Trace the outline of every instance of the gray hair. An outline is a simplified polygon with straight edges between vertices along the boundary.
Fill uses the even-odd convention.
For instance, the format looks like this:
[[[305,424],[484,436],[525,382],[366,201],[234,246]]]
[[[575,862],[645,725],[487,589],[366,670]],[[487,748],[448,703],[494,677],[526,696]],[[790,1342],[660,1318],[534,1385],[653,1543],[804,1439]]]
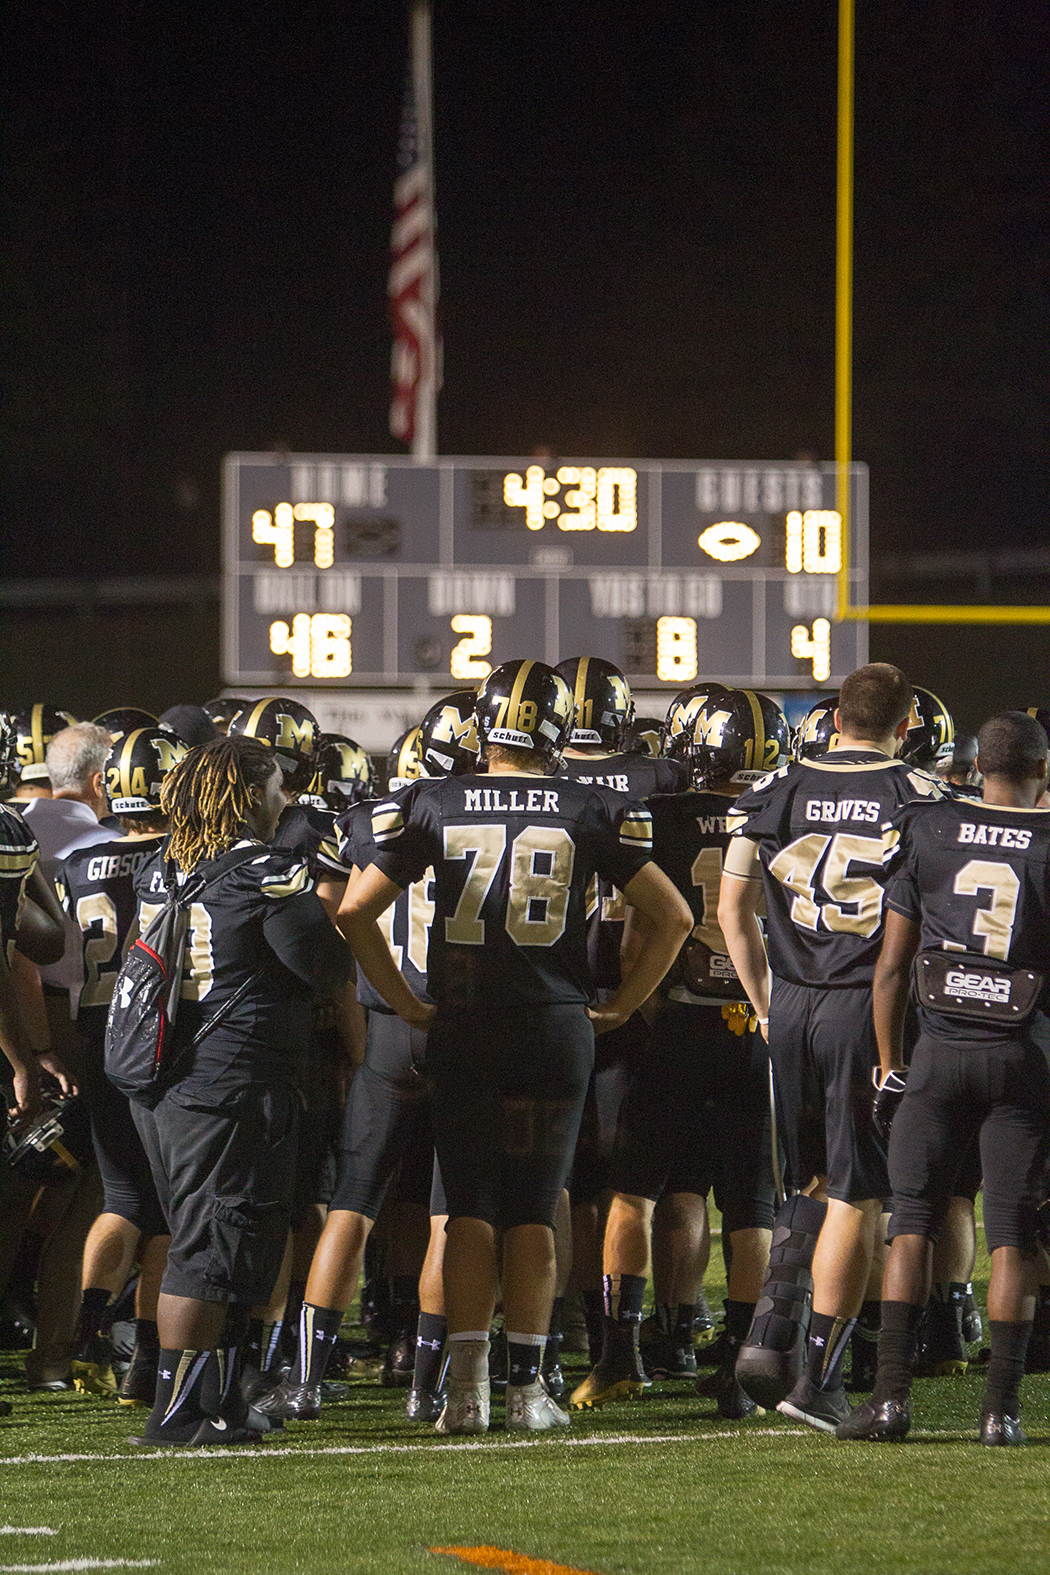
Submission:
[[[45,757],[48,775],[54,791],[79,792],[87,789],[93,775],[103,769],[112,742],[111,735],[106,730],[91,723],[83,722],[68,727],[55,734],[47,746]]]

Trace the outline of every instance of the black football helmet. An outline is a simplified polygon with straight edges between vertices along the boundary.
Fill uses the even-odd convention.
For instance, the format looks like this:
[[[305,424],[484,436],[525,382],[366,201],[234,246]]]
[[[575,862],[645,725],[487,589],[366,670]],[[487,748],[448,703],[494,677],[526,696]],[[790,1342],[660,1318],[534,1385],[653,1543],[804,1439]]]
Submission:
[[[421,723],[420,752],[424,769],[432,776],[460,775],[477,769],[479,748],[475,711],[476,695],[474,689],[462,689],[447,695],[432,706]]]
[[[47,780],[45,757],[47,745],[54,736],[68,726],[75,725],[77,719],[66,711],[38,703],[17,715],[14,720],[15,738],[20,779],[27,782]]]
[[[625,731],[623,747],[625,751],[645,755],[651,758],[661,758],[663,751],[663,725],[658,718],[636,715]]]
[[[295,796],[307,792],[316,772],[321,731],[317,720],[307,708],[294,700],[281,697],[271,697],[248,703],[230,720],[228,731],[230,735],[240,735],[257,738],[270,746],[282,771],[285,791]]]
[[[387,757],[386,770],[388,780],[387,791],[395,791],[422,777],[427,775],[423,767],[420,751],[421,727],[417,724],[399,736]]]
[[[133,730],[158,726],[158,717],[135,707],[119,707],[102,713],[93,719],[93,723],[109,732],[115,741]]]
[[[663,729],[664,753],[671,758],[684,759],[684,750],[689,744],[692,719],[708,700],[731,692],[726,686],[718,682],[706,682],[691,686],[675,695],[669,705]]]
[[[555,669],[571,690],[574,703],[574,718],[568,741],[571,746],[600,745],[614,752],[622,751],[625,731],[633,719],[634,705],[630,688],[622,672],[612,663],[596,657],[575,657],[560,662]]]
[[[376,784],[371,761],[366,751],[352,739],[343,735],[321,733],[317,770],[309,792],[301,796],[301,801],[341,812],[360,801],[376,797]]]
[[[711,697],[692,715],[686,743],[681,746],[681,756],[690,764],[694,787],[704,788],[721,779],[743,784],[760,779],[790,758],[790,730],[784,713],[770,697],[748,690],[729,690]]]
[[[909,764],[928,771],[934,770],[938,761],[953,753],[954,723],[944,704],[929,690],[915,685],[913,705],[908,721],[908,730],[900,751],[900,757]]]
[[[251,702],[245,698],[220,696],[205,703],[203,708],[218,732],[225,734],[234,716],[240,711],[251,707]]]
[[[17,749],[17,738],[14,718],[5,711],[0,711],[0,792],[10,792],[19,780],[19,763]]]
[[[835,713],[838,706],[838,695],[819,702],[808,711],[799,724],[794,735],[794,755],[797,760],[808,760],[818,757],[838,745],[840,735],[835,720]]]
[[[143,728],[126,733],[114,742],[104,766],[105,782],[111,813],[122,817],[156,812],[160,809],[161,789],[165,777],[188,753],[188,746],[170,730],[157,727]]]
[[[548,762],[559,757],[573,724],[574,707],[572,693],[561,674],[542,662],[526,659],[507,662],[496,668],[483,682],[477,695],[475,712],[481,749],[490,744],[531,751]]]

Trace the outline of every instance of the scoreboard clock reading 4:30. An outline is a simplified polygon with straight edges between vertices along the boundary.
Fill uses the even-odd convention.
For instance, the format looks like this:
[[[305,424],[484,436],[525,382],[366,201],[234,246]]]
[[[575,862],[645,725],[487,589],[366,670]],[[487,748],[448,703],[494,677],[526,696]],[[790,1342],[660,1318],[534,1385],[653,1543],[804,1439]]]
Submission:
[[[791,462],[697,462],[581,459],[441,458],[422,465],[406,457],[241,454],[228,456],[224,472],[224,666],[228,685],[276,690],[470,684],[509,658],[532,657],[553,664],[571,654],[598,655],[619,665],[637,690],[671,690],[706,676],[764,689],[831,688],[867,658],[867,625],[833,621],[844,534],[835,503],[835,466]],[[867,469],[851,466],[850,588],[854,604],[867,601]]]

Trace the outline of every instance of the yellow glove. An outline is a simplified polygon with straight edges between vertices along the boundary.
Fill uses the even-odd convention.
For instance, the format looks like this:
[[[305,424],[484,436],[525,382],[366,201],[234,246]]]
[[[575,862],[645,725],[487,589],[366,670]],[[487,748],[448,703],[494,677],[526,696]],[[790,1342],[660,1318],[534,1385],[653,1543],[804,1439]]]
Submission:
[[[754,1032],[757,1025],[757,1018],[752,1015],[751,1008],[743,1003],[726,1003],[721,1007],[722,1016],[732,1033],[742,1037],[746,1030]]]

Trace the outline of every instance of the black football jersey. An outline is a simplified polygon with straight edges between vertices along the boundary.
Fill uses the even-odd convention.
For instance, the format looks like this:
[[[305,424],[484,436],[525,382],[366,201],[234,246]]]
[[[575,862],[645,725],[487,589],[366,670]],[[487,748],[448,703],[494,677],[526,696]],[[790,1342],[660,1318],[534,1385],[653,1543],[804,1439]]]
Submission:
[[[130,842],[125,837],[74,851],[61,864],[55,878],[56,893],[67,916],[78,925],[82,935],[83,983],[77,1003],[77,1023],[80,1031],[95,1041],[104,1035],[107,1015],[117,976],[136,920],[138,905],[134,878],[155,855],[161,842],[159,837]]]
[[[922,948],[978,954],[1001,963],[1050,976],[1050,810],[1024,810],[962,800],[947,800],[920,810],[908,805],[894,820],[900,835],[900,859],[886,892],[887,905],[920,925]],[[919,1007],[924,1029],[935,1037],[984,1041],[1010,1034],[1009,1025],[983,1025]],[[1046,1011],[1048,997],[1045,990],[1041,1008]]]
[[[397,965],[416,994],[427,1001],[427,952],[434,911],[433,868],[428,868],[422,877],[400,893],[393,905],[380,916],[379,924]],[[377,849],[372,836],[372,815],[376,801],[364,801],[342,813],[338,819],[339,851],[345,876],[354,868],[363,869],[375,861]],[[368,1009],[390,1014],[392,1010],[358,968],[357,999]]]
[[[870,984],[881,942],[884,894],[900,838],[890,819],[909,800],[943,798],[943,787],[933,776],[871,750],[840,748],[811,761],[791,762],[743,792],[730,813],[730,830],[757,845],[765,892],[767,949],[772,973],[791,982],[823,988]],[[726,855],[729,868],[736,867],[739,857],[732,846]]]
[[[690,778],[688,768],[680,761],[654,758],[640,753],[631,752],[602,757],[579,758],[563,757],[558,774],[586,784],[608,787],[635,800],[644,800],[655,794],[674,794],[685,790],[689,785]]]
[[[312,997],[331,994],[345,986],[352,974],[352,954],[318,900],[305,858],[295,853],[258,844],[258,854],[233,867],[192,903],[176,1028],[178,1040],[189,1040],[248,980],[252,981],[216,1027],[186,1059],[179,1090],[204,1097],[209,1090],[221,1094],[249,1082],[285,1079],[309,1045],[313,1018]],[[165,901],[163,857],[157,853],[136,878],[141,931]],[[205,860],[193,872],[206,876],[214,870],[214,861]]]
[[[677,970],[672,970],[669,993],[673,999],[687,1002],[706,996],[743,1002],[745,995],[729,955],[716,916],[725,851],[730,841],[729,816],[734,801],[729,797],[706,791],[689,791],[678,795],[653,797],[648,803],[653,825],[653,858],[690,905],[694,920],[691,942],[685,944]]]
[[[312,878],[315,882],[333,876],[345,878],[347,873],[340,863],[336,826],[337,812],[311,805],[291,804],[282,812],[272,845],[292,851],[305,858]]]
[[[404,889],[434,866],[434,910],[428,956],[429,993],[438,1004],[491,1009],[533,1004],[585,1003],[594,997],[586,941],[587,888],[594,873],[623,888],[651,858],[651,820],[647,810],[627,799],[567,779],[514,774],[421,780],[374,808],[373,829],[379,870]]]
[[[689,770],[680,762],[653,758],[640,753],[633,752],[598,758],[564,758],[559,773],[588,785],[600,786],[634,800],[646,800],[653,794],[677,794],[689,785]],[[609,991],[616,989],[621,977],[620,955],[627,904],[612,883],[595,879],[588,895],[588,948],[595,984],[600,990]]]
[[[13,955],[18,927],[25,898],[25,889],[28,878],[39,859],[39,848],[35,837],[19,812],[9,805],[0,805],[0,941],[9,964]]]

